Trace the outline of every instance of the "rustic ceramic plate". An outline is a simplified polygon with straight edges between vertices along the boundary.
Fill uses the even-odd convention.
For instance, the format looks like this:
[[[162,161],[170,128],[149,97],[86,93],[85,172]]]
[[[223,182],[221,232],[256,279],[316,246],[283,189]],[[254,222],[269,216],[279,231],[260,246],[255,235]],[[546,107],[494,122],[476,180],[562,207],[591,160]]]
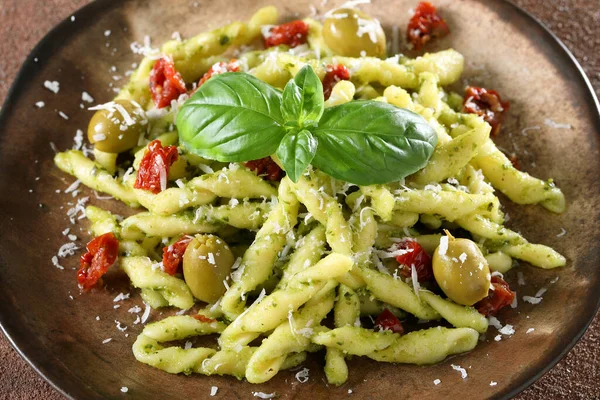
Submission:
[[[135,317],[126,310],[142,301],[136,296],[113,310],[113,297],[129,289],[125,278],[117,273],[109,276],[107,290],[80,296],[75,280],[76,257],[60,260],[66,270],[54,268],[50,259],[67,240],[61,232],[69,226],[82,246],[88,239],[85,219],[71,227],[65,214],[75,199],[62,191],[74,180],[53,167],[51,141],[61,150],[71,147],[76,129],[85,129],[91,114],[80,108],[82,91],[90,92],[98,103],[110,100],[114,94],[109,85],[119,86],[123,81],[113,81],[113,75],[122,75],[139,58],[130,52],[130,43],[150,34],[154,43],[162,43],[178,30],[185,38],[236,19],[247,19],[258,7],[275,2],[266,0],[228,2],[176,0],[94,2],[54,29],[32,52],[15,82],[0,117],[0,318],[3,330],[24,358],[60,392],[74,399],[119,398],[121,386],[129,387],[127,397],[145,399],[184,398],[207,398],[212,385],[219,387],[218,398],[252,398],[252,391],[275,392],[282,398],[343,398],[351,392],[357,398],[508,398],[526,387],[548,370],[576,343],[596,311],[600,289],[600,154],[600,123],[596,98],[580,68],[558,40],[532,18],[507,2],[484,0],[436,0],[453,31],[450,36],[436,44],[438,50],[452,46],[467,57],[465,80],[494,88],[512,102],[499,145],[518,154],[523,169],[541,178],[553,177],[565,194],[570,208],[562,215],[553,215],[538,206],[517,207],[503,199],[510,218],[508,225],[532,241],[550,245],[567,257],[569,266],[552,272],[521,266],[527,286],[517,286],[516,271],[507,274],[520,299],[525,295],[533,295],[542,287],[548,288],[540,305],[521,304],[517,311],[509,309],[498,315],[501,321],[515,326],[516,334],[495,342],[496,329],[491,327],[485,340],[472,352],[429,367],[379,364],[361,357],[350,360],[350,380],[340,388],[325,385],[321,358],[314,356],[308,364],[311,380],[301,385],[291,371],[283,372],[266,384],[254,386],[230,377],[173,376],[134,361],[130,348],[141,326],[132,324]],[[363,9],[380,19],[389,32],[394,23],[403,31],[416,0],[377,1]],[[308,0],[279,1],[283,19],[310,14]],[[44,80],[61,82],[58,95],[43,87]],[[464,380],[451,367],[452,362],[468,369],[468,378]],[[107,204],[86,190],[93,204]],[[116,329],[117,320],[128,327],[124,333]],[[37,110],[34,103],[44,100],[46,107]],[[58,111],[65,113],[70,119],[62,119]],[[320,0],[314,6],[323,12]],[[150,320],[161,318],[155,311]]]

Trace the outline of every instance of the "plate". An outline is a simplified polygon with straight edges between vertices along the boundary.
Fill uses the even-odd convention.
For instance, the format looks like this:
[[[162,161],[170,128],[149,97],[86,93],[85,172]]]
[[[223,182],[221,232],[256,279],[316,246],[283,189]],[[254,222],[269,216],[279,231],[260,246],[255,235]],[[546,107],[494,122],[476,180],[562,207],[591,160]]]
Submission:
[[[484,342],[473,351],[430,367],[381,364],[355,357],[349,362],[350,380],[340,388],[325,385],[321,357],[312,357],[306,365],[310,371],[310,380],[301,385],[291,371],[282,372],[270,382],[254,386],[230,377],[174,376],[136,362],[130,348],[141,327],[127,309],[142,302],[136,294],[122,302],[112,302],[119,293],[131,291],[122,275],[114,273],[107,277],[108,290],[80,295],[75,278],[76,257],[59,260],[66,270],[55,268],[50,260],[67,240],[62,232],[68,226],[83,247],[88,238],[85,220],[71,226],[65,213],[76,200],[64,191],[74,180],[53,167],[51,141],[60,149],[71,148],[76,129],[86,129],[90,113],[81,109],[83,90],[91,94],[99,104],[110,100],[123,80],[113,80],[140,59],[130,51],[130,44],[149,35],[157,46],[178,30],[184,38],[234,20],[247,19],[257,8],[274,2],[267,0],[228,2],[155,0],[97,1],[88,5],[50,32],[37,46],[22,67],[0,114],[0,319],[3,331],[22,356],[62,394],[75,399],[117,398],[125,385],[129,399],[207,398],[213,385],[219,387],[217,398],[252,398],[252,392],[276,393],[282,398],[344,398],[350,394],[364,398],[509,398],[525,388],[551,368],[579,339],[598,308],[600,243],[600,156],[600,123],[598,103],[580,67],[561,43],[534,19],[508,2],[484,0],[436,0],[453,33],[428,50],[452,47],[466,56],[465,83],[481,84],[499,91],[512,105],[498,144],[508,152],[517,152],[523,169],[542,179],[553,177],[567,197],[568,209],[563,215],[553,215],[538,206],[516,206],[501,198],[511,220],[506,225],[523,233],[530,241],[550,245],[568,258],[567,268],[548,271],[521,266],[526,285],[518,286],[515,269],[508,274],[509,283],[516,288],[520,303],[523,295],[533,296],[540,288],[548,289],[539,305],[524,303],[516,310],[503,310],[497,318],[515,327],[516,333],[497,342],[495,328],[490,328]],[[403,31],[416,0],[394,0],[363,6],[363,10],[380,19],[389,33],[395,23]],[[311,14],[310,1],[279,1],[282,20]],[[60,91],[56,94],[44,88],[44,81],[59,81]],[[466,367],[469,377],[463,380],[450,364]],[[83,190],[93,204],[107,204],[89,191]],[[161,319],[160,312],[152,312],[150,320]],[[117,329],[117,321],[128,328],[123,332]],[[37,101],[45,101],[45,108],[34,107]],[[324,10],[320,0],[315,9]]]

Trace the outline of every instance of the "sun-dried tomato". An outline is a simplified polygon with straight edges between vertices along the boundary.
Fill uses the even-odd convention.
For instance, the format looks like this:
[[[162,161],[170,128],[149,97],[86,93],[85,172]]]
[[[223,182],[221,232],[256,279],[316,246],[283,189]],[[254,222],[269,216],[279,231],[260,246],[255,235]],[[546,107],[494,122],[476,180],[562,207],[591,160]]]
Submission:
[[[231,59],[229,63],[223,62],[219,62],[214,64],[202,77],[198,83],[197,88],[198,88],[214,75],[223,73],[228,72],[239,72],[240,70],[239,62],[235,59]]]
[[[149,145],[141,161],[134,187],[134,188],[147,190],[156,194],[166,189],[169,170],[171,166],[178,158],[177,148],[174,146],[165,146],[164,148],[159,140],[154,140]]]
[[[114,234],[110,232],[92,239],[86,246],[87,252],[80,257],[80,267],[77,274],[77,278],[79,286],[86,291],[94,287],[101,279],[101,278],[116,261],[118,257],[118,251],[119,243]]]
[[[500,129],[504,114],[508,110],[510,105],[508,101],[502,101],[502,100],[498,92],[479,87],[469,86],[466,90],[463,105],[464,112],[469,113],[473,113],[482,116],[484,120],[490,124],[492,128],[491,134],[496,135]]]
[[[284,24],[272,27],[264,37],[264,44],[266,48],[282,45],[286,45],[292,48],[307,42],[309,27],[306,23],[300,20],[296,20]]]
[[[432,258],[422,247],[416,240],[405,239],[402,241],[397,243],[394,247],[398,250],[412,250],[412,251],[396,257],[397,262],[400,264],[399,271],[402,276],[406,278],[411,277],[412,275],[411,267],[414,265],[419,282],[425,282],[433,279]]]
[[[188,245],[193,238],[192,236],[184,236],[174,243],[170,245],[163,248],[163,270],[170,275],[175,275],[180,269],[184,254],[186,250]]]
[[[172,58],[165,55],[156,61],[152,70],[150,73],[150,89],[152,94],[152,98],[157,108],[162,108],[170,105],[172,100],[176,100],[182,94],[187,92],[184,82],[180,73],[176,70]]]
[[[409,21],[407,29],[407,41],[412,44],[415,50],[420,51],[426,43],[427,43],[433,38],[443,37],[450,33],[450,31],[444,19],[437,14],[437,8],[428,2],[420,2],[417,6],[414,14]]]
[[[375,321],[374,329],[382,331],[386,330],[394,332],[394,333],[403,334],[404,332],[403,326],[396,316],[390,311],[388,309],[384,309],[384,311],[379,315]]]
[[[191,316],[195,319],[196,319],[201,322],[209,323],[216,322],[216,320],[205,316],[200,314],[196,314]]]
[[[336,83],[342,80],[350,80],[350,73],[348,69],[343,65],[338,64],[336,65],[327,65],[326,72],[325,76],[323,80],[323,87],[324,97],[326,101],[330,97],[332,90]]]
[[[274,181],[279,181],[283,177],[284,173],[282,169],[269,157],[266,157],[261,159],[244,162],[243,165],[250,169],[255,173],[260,176],[264,176],[267,180]]]
[[[486,316],[494,315],[501,309],[512,304],[515,294],[510,288],[507,282],[498,276],[493,276],[491,279],[491,284],[494,289],[490,288],[488,296],[476,303],[474,307],[478,310],[478,312]]]
[[[509,156],[509,159],[514,168],[518,170],[521,170],[521,167],[520,162],[517,156],[514,153]]]

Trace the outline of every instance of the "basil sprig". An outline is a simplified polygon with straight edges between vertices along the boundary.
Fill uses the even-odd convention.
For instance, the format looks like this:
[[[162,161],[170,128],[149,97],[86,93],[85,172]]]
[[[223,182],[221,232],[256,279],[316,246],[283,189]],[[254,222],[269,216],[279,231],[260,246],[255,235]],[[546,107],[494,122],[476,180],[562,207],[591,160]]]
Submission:
[[[285,87],[283,93],[251,75],[244,73],[227,73],[216,75],[202,85],[197,91],[181,108],[177,117],[177,126],[181,143],[187,150],[206,158],[228,162],[248,161],[266,157],[276,153],[290,179],[296,182],[310,164],[337,179],[360,185],[380,184],[399,180],[423,168],[431,156],[437,142],[437,133],[419,114],[383,102],[371,101],[354,101],[325,109],[321,82],[311,67],[307,65]]]

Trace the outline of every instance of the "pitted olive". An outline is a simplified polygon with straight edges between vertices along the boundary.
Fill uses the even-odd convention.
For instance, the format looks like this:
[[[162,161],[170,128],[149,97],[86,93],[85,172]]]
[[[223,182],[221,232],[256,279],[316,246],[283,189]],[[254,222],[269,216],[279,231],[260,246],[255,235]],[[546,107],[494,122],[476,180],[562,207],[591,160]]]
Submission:
[[[433,269],[435,280],[448,298],[459,304],[470,306],[487,296],[490,285],[490,272],[488,263],[478,247],[473,241],[466,239],[456,239],[447,232],[447,238],[443,238],[433,254]]]
[[[379,22],[375,19],[359,10],[348,8],[342,8],[335,11],[325,20],[322,33],[326,45],[335,53],[342,56],[355,57],[365,56],[382,57],[386,56],[386,41],[385,34]]]
[[[229,247],[223,240],[216,236],[212,235],[196,235],[194,239],[189,243],[184,254],[183,261],[183,270],[184,278],[192,293],[197,299],[209,303],[214,303],[223,295],[226,289],[224,282],[231,272],[235,259]]]
[[[128,150],[137,145],[139,137],[144,132],[147,121],[144,112],[139,106],[128,100],[115,100],[96,112],[92,118],[88,126],[88,138],[90,143],[94,144],[96,149],[108,153],[120,153]]]

